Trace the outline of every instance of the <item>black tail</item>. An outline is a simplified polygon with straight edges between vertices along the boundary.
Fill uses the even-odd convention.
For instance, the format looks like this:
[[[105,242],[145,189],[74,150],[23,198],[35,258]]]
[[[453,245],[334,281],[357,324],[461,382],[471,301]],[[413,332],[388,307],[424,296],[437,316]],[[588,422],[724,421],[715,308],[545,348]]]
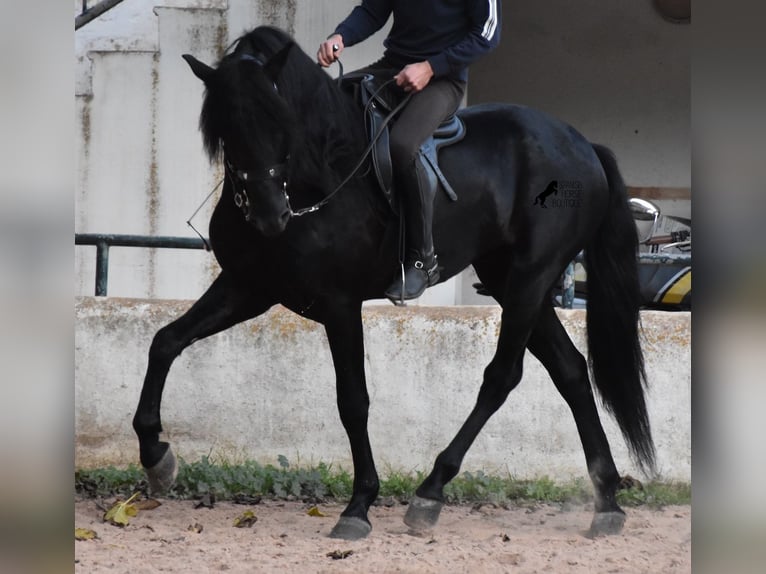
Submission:
[[[588,279],[587,326],[590,365],[594,381],[606,409],[613,414],[618,423],[636,463],[647,473],[654,473],[655,453],[644,394],[646,382],[643,358],[639,340],[640,319],[639,314],[640,296],[637,260],[637,232],[628,206],[626,188],[613,154],[608,148],[594,143],[593,147],[606,173],[610,194],[608,213],[601,224],[593,241],[587,247],[585,255]]]

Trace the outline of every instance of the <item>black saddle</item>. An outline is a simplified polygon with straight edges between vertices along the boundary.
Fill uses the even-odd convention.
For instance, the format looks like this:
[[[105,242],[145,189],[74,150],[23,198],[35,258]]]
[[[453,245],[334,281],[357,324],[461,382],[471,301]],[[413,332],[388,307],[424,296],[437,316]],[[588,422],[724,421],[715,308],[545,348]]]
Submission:
[[[377,137],[371,151],[372,164],[379,186],[394,212],[398,212],[398,203],[393,184],[393,171],[389,145],[389,127],[395,118],[387,121],[387,118],[402,100],[405,94],[393,83],[386,85],[386,78],[381,78],[368,74],[361,73],[343,76],[341,87],[352,95],[366,111],[364,120],[367,134],[370,140]],[[450,199],[457,201],[457,195],[441,170],[438,163],[438,151],[444,147],[460,141],[465,135],[465,127],[463,122],[457,115],[453,114],[445,120],[420,148],[419,158],[429,176],[429,183],[434,189],[440,183]]]

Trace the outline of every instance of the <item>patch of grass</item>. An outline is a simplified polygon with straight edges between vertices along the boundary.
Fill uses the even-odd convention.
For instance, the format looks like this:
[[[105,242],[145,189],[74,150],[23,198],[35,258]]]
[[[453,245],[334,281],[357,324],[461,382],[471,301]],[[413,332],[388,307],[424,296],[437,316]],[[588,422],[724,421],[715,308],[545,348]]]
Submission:
[[[581,479],[565,483],[557,483],[547,477],[531,480],[521,480],[510,477],[505,478],[486,475],[480,471],[476,473],[466,472],[449,483],[445,489],[445,494],[449,501],[460,502],[485,501],[501,504],[513,501],[522,502],[583,502],[592,498],[592,488],[589,483]]]
[[[106,496],[116,494],[125,494],[129,495],[138,490],[137,485],[144,480],[144,470],[134,464],[124,469],[118,469],[113,466],[90,470],[78,470],[75,474],[75,485],[77,493],[91,497]]]
[[[416,489],[426,476],[421,471],[414,474],[405,474],[398,472],[390,471],[386,477],[381,479],[380,496],[387,497],[391,496],[401,500],[409,500],[414,494]]]
[[[284,456],[279,456],[278,465],[265,465],[252,461],[236,463],[214,462],[207,457],[190,463],[180,458],[177,480],[171,490],[165,495],[169,498],[196,499],[211,493],[217,500],[232,500],[244,497],[263,497],[276,499],[318,501],[330,499],[346,501],[350,498],[353,487],[353,478],[350,472],[340,467],[321,463],[313,467],[293,467]],[[484,474],[479,472],[465,472],[454,479],[445,488],[447,503],[492,503],[500,505],[511,503],[550,503],[583,502],[592,500],[592,486],[587,480],[581,479],[559,484],[546,476],[532,481]],[[146,492],[147,486],[143,470],[134,464],[122,469],[111,467],[89,470],[78,470],[75,475],[75,488],[79,495],[90,497],[113,496],[128,496],[138,490]],[[659,507],[669,505],[686,505],[691,503],[691,485],[686,483],[650,482],[642,487],[619,491],[617,498],[621,505]],[[391,471],[381,480],[380,497],[393,497],[401,501],[408,501],[425,477],[422,472],[408,473]]]
[[[671,482],[651,482],[643,485],[643,488],[634,488],[618,491],[617,496],[618,504],[625,506],[641,506],[660,507],[672,505],[687,505],[691,504],[691,484],[687,483]]]

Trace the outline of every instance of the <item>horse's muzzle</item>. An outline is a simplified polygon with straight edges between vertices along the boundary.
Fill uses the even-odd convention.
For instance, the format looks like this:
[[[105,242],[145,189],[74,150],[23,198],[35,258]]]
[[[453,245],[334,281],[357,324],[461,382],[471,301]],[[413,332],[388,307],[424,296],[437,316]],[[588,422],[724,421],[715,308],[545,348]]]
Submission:
[[[255,227],[260,233],[266,237],[274,237],[282,233],[290,220],[292,215],[289,209],[287,209],[280,214],[277,218],[261,219],[263,218],[253,217],[249,214],[245,216],[246,221]]]

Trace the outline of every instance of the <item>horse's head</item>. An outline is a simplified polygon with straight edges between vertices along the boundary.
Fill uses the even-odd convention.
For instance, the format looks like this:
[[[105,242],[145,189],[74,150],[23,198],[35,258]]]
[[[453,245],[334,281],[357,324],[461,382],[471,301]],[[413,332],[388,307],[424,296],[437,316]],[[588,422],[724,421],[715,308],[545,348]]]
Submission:
[[[252,46],[240,42],[236,49],[222,59],[217,68],[210,67],[189,55],[183,56],[196,76],[205,83],[206,93],[199,124],[211,160],[222,158],[235,205],[241,209],[245,219],[266,236],[275,236],[283,231],[292,215],[287,194],[289,185],[291,136],[295,119],[277,88],[277,78],[292,45],[288,43],[270,56]]]

